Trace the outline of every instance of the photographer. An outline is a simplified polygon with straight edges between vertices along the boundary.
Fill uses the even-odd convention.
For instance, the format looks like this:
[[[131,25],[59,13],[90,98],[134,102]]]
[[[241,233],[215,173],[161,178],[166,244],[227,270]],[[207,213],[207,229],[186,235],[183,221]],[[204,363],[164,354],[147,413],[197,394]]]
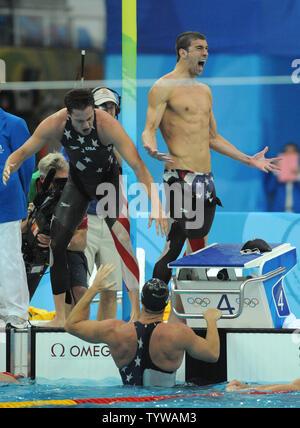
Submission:
[[[64,157],[61,153],[50,153],[39,161],[38,170],[39,174],[35,173],[31,185],[31,197],[34,201],[29,207],[29,213],[28,218],[22,227],[23,232],[26,230],[23,241],[23,253],[26,266],[30,299],[31,299],[39,283],[42,276],[49,266],[50,250],[50,238],[49,233],[52,216],[68,176],[69,166]],[[67,254],[70,276],[71,289],[66,293],[66,304],[76,303],[82,296],[85,292],[87,287],[87,264],[84,250],[86,246],[87,234],[87,216],[85,216],[82,222],[77,229],[72,238],[69,244]],[[65,318],[65,306],[56,307],[55,321]],[[51,327],[51,321],[46,325]]]

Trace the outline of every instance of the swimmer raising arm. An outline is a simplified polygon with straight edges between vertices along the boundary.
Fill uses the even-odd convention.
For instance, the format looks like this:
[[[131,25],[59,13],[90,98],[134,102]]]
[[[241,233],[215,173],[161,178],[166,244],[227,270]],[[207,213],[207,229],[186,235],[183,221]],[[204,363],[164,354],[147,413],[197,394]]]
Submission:
[[[185,219],[183,214],[186,207],[180,206],[179,198],[171,198],[167,200],[170,216],[168,234],[165,247],[154,268],[153,275],[166,282],[170,280],[171,272],[167,265],[178,257],[186,240],[197,242],[192,251],[198,250],[205,243],[214,219],[216,205],[221,205],[214,183],[214,179],[211,168],[211,150],[236,160],[248,166],[254,167],[265,172],[276,172],[278,168],[275,163],[279,158],[265,159],[266,148],[251,157],[241,152],[218,133],[215,119],[213,113],[213,100],[210,88],[196,79],[203,73],[208,56],[208,44],[205,36],[197,31],[189,31],[178,35],[176,42],[177,61],[174,69],[157,80],[149,91],[147,115],[145,127],[142,137],[144,147],[149,155],[158,160],[166,162],[163,178],[165,186],[175,185],[183,187],[187,183],[202,183],[204,188],[203,192],[199,192],[191,186],[193,200],[203,201],[204,207],[201,226],[190,227],[190,222]],[[159,153],[157,148],[156,133],[159,129],[168,149],[168,154]]]
[[[279,169],[274,164],[279,158],[266,159],[264,155],[269,147],[252,156],[246,155],[237,149],[217,132],[217,128],[212,109],[213,100],[211,90],[207,85],[200,83],[196,80],[203,72],[208,56],[208,46],[205,36],[197,32],[191,31],[178,35],[176,42],[177,63],[174,70],[158,79],[149,92],[146,124],[142,137],[144,147],[150,156],[156,159],[167,162],[166,168],[174,168],[205,173],[211,171],[210,156],[209,149],[213,149],[219,153],[266,172]],[[170,154],[158,153],[155,134],[159,127]]]
[[[115,338],[118,342],[120,338],[115,336],[116,332],[115,327],[126,322],[116,319],[100,321],[89,320],[90,304],[94,297],[101,291],[109,288],[116,284],[115,283],[106,281],[115,268],[114,264],[108,264],[103,267],[102,264],[97,272],[92,285],[88,289],[86,292],[78,302],[70,314],[66,322],[64,327],[67,332],[86,341],[93,343],[106,343],[111,344],[111,337]],[[114,340],[112,344],[116,344]]]
[[[241,152],[233,145],[224,138],[219,134],[218,134],[216,121],[214,117],[212,109],[211,110],[209,125],[209,131],[210,135],[209,142],[209,147],[215,151],[221,154],[241,162],[248,166],[257,168],[265,172],[275,172],[279,170],[278,166],[273,162],[277,162],[279,159],[278,157],[274,158],[266,159],[264,156],[268,149],[266,146],[263,150],[252,156],[249,156]]]
[[[113,285],[108,278],[113,269],[113,265],[106,265],[99,269],[92,285],[87,291],[74,308],[66,321],[65,330],[75,336],[92,343],[106,343],[109,347],[111,355],[120,372],[124,384],[164,386],[166,381],[169,386],[175,384],[175,375],[182,362],[186,350],[193,358],[209,362],[215,362],[219,359],[220,347],[219,335],[217,328],[217,321],[221,315],[221,310],[211,308],[203,312],[207,325],[206,338],[198,337],[193,330],[185,324],[170,322],[166,323],[162,322],[165,308],[169,299],[169,293],[168,286],[162,281],[153,278],[147,281],[142,288],[141,296],[142,310],[136,323],[114,319],[99,321],[89,320],[89,308],[93,298],[98,292]]]

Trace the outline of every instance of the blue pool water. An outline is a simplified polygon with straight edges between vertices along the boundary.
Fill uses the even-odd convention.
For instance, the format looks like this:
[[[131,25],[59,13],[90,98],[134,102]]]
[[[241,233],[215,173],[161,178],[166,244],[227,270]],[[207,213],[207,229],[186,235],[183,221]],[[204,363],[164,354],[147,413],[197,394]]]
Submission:
[[[155,388],[133,387],[122,386],[116,383],[115,379],[108,379],[107,382],[93,382],[89,380],[67,380],[49,381],[42,379],[31,381],[24,379],[19,385],[11,384],[1,384],[0,389],[0,402],[10,402],[59,400],[107,397],[132,397],[136,398],[140,397],[149,396],[154,397],[168,395],[212,394],[208,396],[188,397],[177,397],[161,401],[145,402],[121,402],[110,404],[79,404],[73,407],[83,407],[106,408],[114,409],[119,408],[154,408],[158,409],[179,408],[267,408],[300,408],[300,392],[277,394],[252,395],[235,392],[225,392],[226,383],[210,386],[201,387],[193,385],[178,385],[173,388]],[[47,407],[45,404],[39,407]]]

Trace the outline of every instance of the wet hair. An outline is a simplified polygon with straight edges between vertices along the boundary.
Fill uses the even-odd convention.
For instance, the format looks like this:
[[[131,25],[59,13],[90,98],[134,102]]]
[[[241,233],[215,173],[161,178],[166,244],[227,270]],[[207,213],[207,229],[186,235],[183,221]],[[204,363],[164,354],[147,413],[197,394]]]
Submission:
[[[79,88],[81,89],[73,89],[67,92],[65,96],[64,101],[66,107],[69,113],[71,114],[73,109],[84,110],[86,107],[91,106],[94,108],[94,99],[92,91],[89,89],[83,88]]]
[[[175,47],[177,56],[177,63],[180,59],[179,50],[182,49],[188,50],[188,49],[193,41],[198,39],[202,40],[206,40],[206,37],[202,34],[198,32],[194,31],[190,31],[179,34],[176,39],[176,43]]]
[[[145,308],[146,312],[155,312],[162,313],[167,304],[169,297],[169,291],[168,287],[165,282],[161,280],[156,278],[152,278],[145,283],[142,290],[141,297],[141,301]]]

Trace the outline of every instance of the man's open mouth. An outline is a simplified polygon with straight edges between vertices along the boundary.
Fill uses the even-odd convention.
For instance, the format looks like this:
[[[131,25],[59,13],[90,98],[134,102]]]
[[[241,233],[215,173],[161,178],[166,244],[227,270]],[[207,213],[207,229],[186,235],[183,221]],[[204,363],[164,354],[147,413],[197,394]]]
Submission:
[[[205,61],[198,61],[198,65],[204,67],[205,63]]]

